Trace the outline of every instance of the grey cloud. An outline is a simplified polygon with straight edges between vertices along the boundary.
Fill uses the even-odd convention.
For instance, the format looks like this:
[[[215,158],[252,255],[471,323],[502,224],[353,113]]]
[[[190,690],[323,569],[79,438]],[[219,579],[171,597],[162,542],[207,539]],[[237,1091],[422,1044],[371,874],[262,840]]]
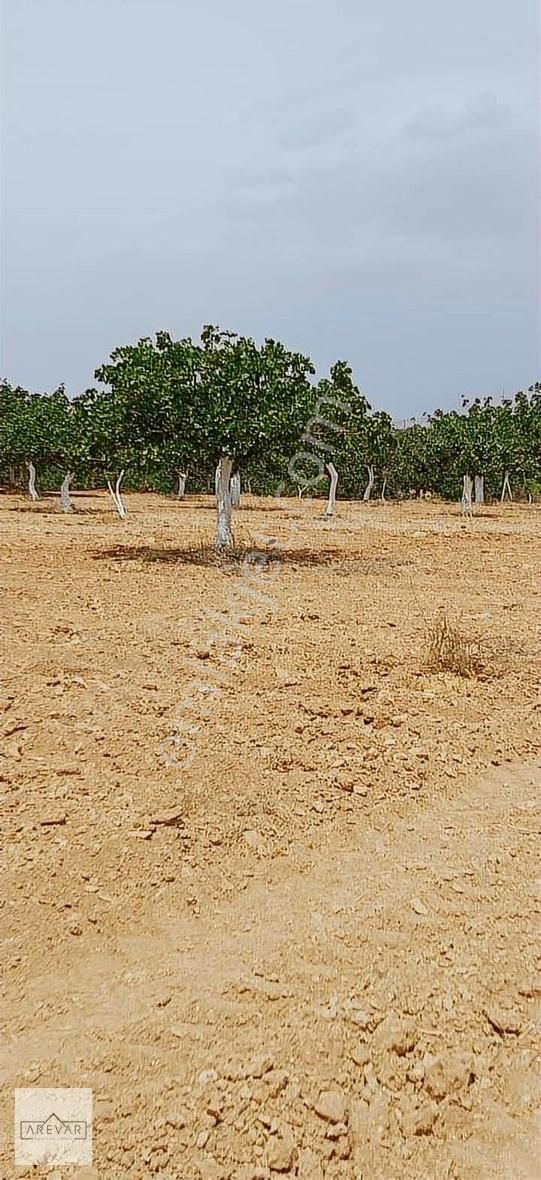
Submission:
[[[511,110],[485,98],[479,102],[475,97],[458,111],[438,110],[438,120],[422,111],[406,127],[405,133],[383,136],[375,152],[370,144],[365,152],[362,142],[332,163],[307,163],[277,189],[262,177],[256,200],[250,191],[231,201],[230,209],[233,215],[284,224],[284,229],[312,228],[315,237],[347,238],[353,229],[401,235],[413,242],[441,240],[479,244],[488,236],[501,235],[513,238],[535,229],[537,187],[535,141]],[[431,134],[412,138],[407,134],[409,126],[431,127]],[[439,126],[453,129],[452,135],[437,135],[434,130]],[[484,114],[494,114],[488,128]]]
[[[404,132],[414,138],[441,139],[460,137],[470,133],[483,133],[514,127],[517,121],[509,104],[501,101],[493,94],[480,94],[475,96],[464,106],[456,110],[445,109],[442,103],[428,106],[419,111],[404,125]]]
[[[289,185],[294,179],[294,174],[290,168],[271,167],[256,169],[246,168],[237,168],[227,173],[227,184],[230,189],[239,190],[247,192],[256,191],[260,189],[271,189],[285,185]]]
[[[517,387],[532,379],[538,348],[536,277],[538,81],[535,4],[513,5],[506,0],[455,0],[451,6],[428,0],[381,0],[369,5],[356,0],[274,0],[272,7],[245,0],[182,5],[176,0],[0,0],[4,22],[2,221],[2,371],[17,382],[43,389],[64,380],[74,389],[86,386],[112,347],[163,326],[183,335],[210,321],[261,336],[270,333],[311,354],[323,369],[340,354],[350,360],[369,397],[404,415],[465,392]]]
[[[278,147],[282,147],[289,151],[295,151],[322,145],[329,141],[335,141],[353,126],[353,116],[351,112],[345,109],[327,110],[323,109],[315,112],[301,114],[294,108],[290,113],[287,126],[277,133],[275,140]]]

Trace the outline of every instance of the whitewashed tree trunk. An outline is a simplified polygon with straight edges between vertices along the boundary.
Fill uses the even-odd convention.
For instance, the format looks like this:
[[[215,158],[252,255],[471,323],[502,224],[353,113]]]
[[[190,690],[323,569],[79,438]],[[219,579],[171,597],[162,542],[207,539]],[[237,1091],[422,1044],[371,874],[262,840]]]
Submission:
[[[463,480],[463,489],[461,503],[463,515],[472,515],[472,504],[473,482],[469,475],[464,475]]]
[[[502,487],[501,498],[502,503],[507,497],[511,502],[513,498],[510,482],[509,476],[509,472],[506,472],[504,478]]]
[[[27,465],[29,473],[28,484],[28,490],[29,496],[32,501],[37,501],[39,497],[36,487],[36,470],[33,462],[29,461]]]
[[[386,476],[383,481],[381,493],[381,499],[384,504],[386,501],[385,493],[387,484],[387,481]]]
[[[107,479],[107,486],[113,502],[117,515],[119,512],[118,504],[115,492],[109,479]]]
[[[107,485],[117,513],[121,519],[126,519],[127,515],[127,510],[123,502],[120,490],[121,485],[124,474],[124,470],[122,470],[119,475],[116,481],[114,490],[109,479],[107,481]]]
[[[484,477],[481,475],[476,475],[474,483],[474,494],[475,502],[480,504],[484,504]]]
[[[373,466],[369,465],[367,468],[368,474],[368,482],[365,489],[363,496],[363,501],[367,503],[370,499],[375,479]]]
[[[120,489],[124,474],[124,470],[122,470],[116,481],[115,490],[115,494],[118,505],[119,514],[123,520],[127,517],[127,510],[123,502]]]
[[[222,456],[217,466],[215,478],[217,515],[217,525],[215,541],[216,549],[228,548],[233,544],[232,525],[231,476],[233,461],[229,456]]]
[[[230,491],[232,508],[236,508],[240,506],[241,486],[241,480],[239,471],[231,475],[230,486]]]
[[[338,474],[335,467],[331,462],[326,465],[330,476],[330,484],[328,500],[325,515],[328,516],[333,516],[335,509],[336,491],[338,480]]]
[[[65,513],[69,513],[73,511],[73,506],[70,494],[70,485],[73,478],[73,472],[68,471],[63,480],[61,486],[60,496],[62,511]]]
[[[179,470],[177,472],[178,482],[177,495],[177,499],[183,499],[185,495],[186,484],[187,480],[187,474]]]

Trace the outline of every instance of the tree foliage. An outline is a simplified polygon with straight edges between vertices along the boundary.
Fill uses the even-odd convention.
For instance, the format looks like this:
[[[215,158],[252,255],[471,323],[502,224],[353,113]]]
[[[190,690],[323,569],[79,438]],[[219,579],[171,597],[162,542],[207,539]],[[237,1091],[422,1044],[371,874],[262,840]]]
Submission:
[[[74,469],[79,486],[102,484],[125,468],[127,486],[165,491],[173,487],[176,470],[188,471],[190,490],[212,490],[215,466],[222,455],[230,457],[254,492],[295,491],[298,486],[324,492],[326,463],[333,462],[339,473],[339,494],[360,498],[367,481],[367,467],[374,467],[377,494],[385,481],[389,495],[406,495],[423,490],[458,500],[464,474],[484,475],[486,495],[498,496],[507,471],[515,490],[541,488],[541,384],[497,403],[489,397],[463,403],[460,410],[435,412],[424,421],[399,429],[385,412],[371,410],[346,361],[336,361],[328,376],[317,381],[311,359],[270,338],[258,345],[254,340],[208,325],[198,341],[174,338],[167,332],[118,348],[94,374],[99,385],[70,400],[62,386],[51,394],[37,394],[0,382],[0,480],[19,481],[30,459],[37,465],[41,486],[58,486],[59,473]]]

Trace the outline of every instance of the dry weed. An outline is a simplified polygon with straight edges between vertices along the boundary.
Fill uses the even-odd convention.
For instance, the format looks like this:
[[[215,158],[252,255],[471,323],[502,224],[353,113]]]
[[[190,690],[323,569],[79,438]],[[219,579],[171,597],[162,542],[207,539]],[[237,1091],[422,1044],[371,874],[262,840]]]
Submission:
[[[483,668],[479,650],[479,643],[465,634],[458,623],[453,623],[442,611],[427,628],[428,665],[433,671],[448,672],[467,678],[482,674]]]

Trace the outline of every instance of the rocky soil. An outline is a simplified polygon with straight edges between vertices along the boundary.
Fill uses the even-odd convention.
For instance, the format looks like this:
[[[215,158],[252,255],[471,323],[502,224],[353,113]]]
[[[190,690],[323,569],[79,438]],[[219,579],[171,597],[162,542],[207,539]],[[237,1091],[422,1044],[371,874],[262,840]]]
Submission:
[[[77,513],[65,519],[48,500],[31,508],[15,497],[0,498],[5,618],[0,695],[0,766],[3,940],[0,1159],[4,1176],[35,1174],[12,1168],[12,1089],[18,1085],[90,1085],[94,1094],[94,1174],[102,1180],[266,1180],[283,1175],[309,1180],[531,1180],[538,1175],[534,1117],[538,1100],[536,1009],[541,986],[535,955],[539,932],[534,887],[541,768],[538,510],[487,508],[466,525],[455,507],[438,505],[340,506],[336,522],[323,522],[320,508],[248,500],[238,516],[240,540],[281,546],[281,562],[253,578],[240,563],[219,567],[206,555],[212,508],[203,497],[179,505],[152,497],[128,496],[129,521],[116,522],[100,494],[76,497]],[[430,666],[425,630],[439,610],[458,623],[480,655],[473,679]],[[165,764],[164,750],[181,759],[179,717],[193,725],[189,766]]]

